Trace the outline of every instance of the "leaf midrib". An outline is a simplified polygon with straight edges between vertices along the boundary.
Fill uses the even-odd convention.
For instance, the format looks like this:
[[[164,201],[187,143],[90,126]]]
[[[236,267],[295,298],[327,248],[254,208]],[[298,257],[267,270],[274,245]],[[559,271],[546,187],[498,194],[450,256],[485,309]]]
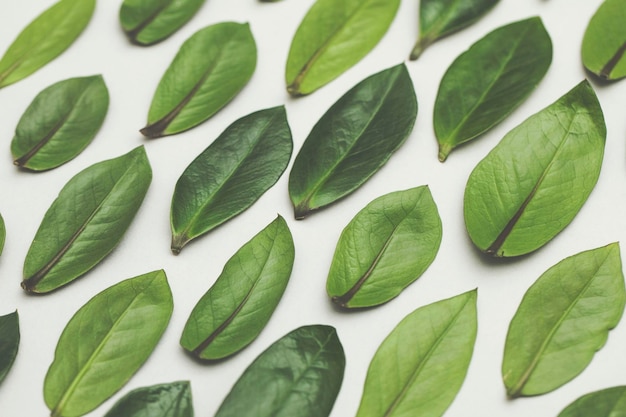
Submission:
[[[125,32],[132,40],[136,40],[140,33],[148,26],[156,20],[165,9],[172,5],[173,0],[167,0],[163,2],[162,7],[157,7],[152,14],[148,15],[145,20],[141,21],[138,25],[131,29]]]

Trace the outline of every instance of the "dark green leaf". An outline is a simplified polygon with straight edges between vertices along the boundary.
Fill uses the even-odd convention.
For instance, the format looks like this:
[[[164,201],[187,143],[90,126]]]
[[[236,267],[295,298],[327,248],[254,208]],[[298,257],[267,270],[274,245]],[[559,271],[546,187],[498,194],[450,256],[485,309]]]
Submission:
[[[79,417],[96,408],[124,385],[149,357],[167,327],[173,308],[172,296],[164,270],[151,272],[119,283],[98,294],[81,307],[68,323],[63,332],[56,347],[54,359],[47,373],[44,384],[44,399],[51,412],[51,417]]]
[[[626,416],[626,386],[618,386],[591,393],[581,397],[572,403],[557,416],[559,417],[622,417]]]
[[[549,241],[571,222],[590,194],[598,179],[603,159],[606,131],[602,110],[593,90],[587,81],[584,81],[553,104],[532,116],[506,135],[502,140],[478,165],[470,175],[465,191],[464,214],[467,230],[473,242],[481,250],[493,256],[518,256],[534,251]]]
[[[328,326],[317,325],[298,328],[284,336],[273,344],[260,355],[255,360],[244,372],[221,405],[215,417],[327,417],[330,413],[342,383],[345,365],[345,358],[342,346],[334,328]]]
[[[69,79],[53,84],[38,94],[20,119],[11,146],[11,150],[15,165],[36,171],[54,168],[70,160],[79,154],[93,139],[104,121],[109,106],[109,94],[102,76],[95,76]]]
[[[332,203],[356,190],[384,165],[390,157],[404,142],[412,130],[417,114],[417,101],[410,76],[405,65],[401,64],[371,76],[359,83],[338,100],[322,117],[312,129],[296,158],[290,174],[289,183],[289,192],[295,211],[295,217],[300,220],[313,211]]]
[[[535,88],[544,76],[550,65],[552,57],[552,43],[540,18],[534,17],[497,28],[473,45],[453,62],[442,79],[434,109],[434,127],[439,145],[439,160],[443,162],[454,147],[478,137],[497,124],[516,108]]]
[[[626,0],[606,0],[600,6],[590,21],[583,38],[582,47],[582,60],[584,65],[588,70],[604,79],[613,80],[626,77],[626,27],[624,23],[626,19]]]
[[[283,106],[255,112],[234,122],[207,148],[189,165],[177,182],[171,205],[172,251],[177,254],[191,240],[211,230],[247,209],[277,182],[289,163],[293,147],[291,133]]]
[[[248,24],[225,22],[209,26],[195,33],[184,43],[162,78],[154,95],[148,116],[148,125],[140,131],[147,137],[157,137],[178,133],[196,126],[209,118],[229,102],[247,83],[255,70],[257,56],[256,45]]]
[[[74,176],[64,187],[45,215],[28,252],[24,265],[22,288],[29,292],[44,293],[56,289],[72,281],[90,270],[117,246],[138,210],[150,184],[153,175],[143,145],[120,157],[95,164]]]
[[[155,385],[136,389],[128,393],[118,401],[104,417],[193,417],[194,415],[190,382],[186,381],[179,381],[171,383]]]
[[[397,296],[403,289],[422,275],[434,259],[438,251],[442,236],[442,226],[436,205],[427,186],[422,186],[408,190],[390,193],[374,200],[358,213],[343,231],[336,248],[327,281],[327,292],[334,302],[344,307],[367,307],[381,304]]]
[[[1,215],[0,216],[0,253],[1,255],[4,246],[6,235],[6,230],[4,221]]]
[[[577,376],[590,362],[595,354],[606,342],[609,330],[615,327],[621,318],[626,300],[619,245],[614,243],[604,247],[583,252],[565,259],[546,271],[527,292],[510,324],[507,336],[502,367],[503,380],[510,397],[537,395],[552,391]]]
[[[0,383],[2,383],[12,366],[17,355],[20,340],[19,321],[19,317],[17,311],[15,312],[4,316],[0,316]]]

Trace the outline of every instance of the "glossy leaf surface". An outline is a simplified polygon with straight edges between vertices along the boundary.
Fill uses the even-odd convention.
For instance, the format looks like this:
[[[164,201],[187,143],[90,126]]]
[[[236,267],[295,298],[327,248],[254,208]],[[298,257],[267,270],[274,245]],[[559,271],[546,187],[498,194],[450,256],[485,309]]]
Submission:
[[[622,417],[626,416],[626,386],[618,386],[598,391],[582,396],[572,403],[561,412],[557,417],[586,417],[590,416],[597,417]]]
[[[594,355],[606,342],[609,330],[615,327],[621,318],[626,300],[619,245],[615,242],[605,247],[583,252],[565,259],[549,269],[529,288],[509,326],[502,367],[503,380],[510,397],[537,395],[552,391],[575,377],[589,364]]]
[[[255,112],[236,121],[232,124],[186,168],[176,184],[171,206],[172,250],[176,254],[191,240],[211,230],[247,209],[277,182],[289,163],[293,147],[291,132],[288,124],[284,107],[276,107]]]
[[[475,290],[419,308],[402,320],[383,342],[374,356],[368,370],[362,399],[357,413],[357,417],[442,416],[454,399],[464,380],[472,355],[477,329],[477,317],[476,308],[477,292]]]
[[[92,77],[73,78],[53,84],[38,94],[21,117],[11,144],[11,150],[15,165],[36,171],[40,171],[54,168],[70,160],[79,154],[93,139],[104,121],[109,106],[109,96],[107,88],[101,75]]]
[[[256,45],[248,24],[242,24],[231,22],[225,22],[212,25],[198,31],[184,43],[163,76],[153,97],[148,116],[148,125],[140,131],[147,137],[156,137],[178,133],[189,129],[205,121],[227,104],[247,83],[255,70],[257,54]]]
[[[322,117],[316,124],[305,141],[293,164],[289,180],[289,194],[295,210],[295,217],[300,220],[313,211],[328,205],[356,190],[384,165],[391,156],[404,142],[412,130],[417,114],[417,101],[410,76],[405,65],[401,64],[383,71],[367,78],[355,86],[337,101]]]
[[[282,337],[257,357],[254,361],[243,373],[221,405],[215,417],[327,417],[330,413],[342,383],[345,365],[345,355],[335,329],[329,326],[316,325],[299,328]]]
[[[4,380],[12,366],[17,355],[20,341],[19,318],[17,311],[0,317],[0,384]]]
[[[6,236],[6,229],[4,221],[1,215],[0,216],[0,256],[4,247]]]
[[[600,172],[604,151],[606,128],[601,107],[593,90],[587,81],[583,81],[559,100],[528,119],[508,133],[496,147],[480,162],[470,175],[465,191],[464,210],[465,223],[471,239],[480,250],[495,256],[518,256],[534,251],[545,244],[569,224],[578,212],[595,186]]]
[[[391,193],[378,198],[361,210],[343,231],[336,248],[327,281],[327,291],[333,302],[343,307],[367,307],[381,304],[397,296],[403,289],[422,275],[434,259],[438,251],[442,236],[442,226],[436,205],[427,186]]]
[[[96,0],[60,0],[45,11],[29,24],[16,38],[0,60],[0,88],[14,83],[30,75],[58,56],[70,46],[87,26],[95,9]]]
[[[164,40],[186,24],[197,12],[206,0],[124,0],[120,9],[119,17],[122,28],[131,42],[141,45],[150,45]]]
[[[160,270],[123,281],[99,293],[78,310],[65,327],[57,345],[53,362],[48,370],[44,384],[44,399],[51,412],[51,417],[76,417],[84,415],[98,406],[122,387],[149,357],[167,326],[173,310],[172,295],[164,271]]]
[[[606,0],[600,6],[590,21],[583,38],[582,47],[582,60],[585,67],[593,73],[604,79],[614,80],[626,77],[626,27],[624,23],[626,19],[626,0]]]
[[[189,381],[178,381],[172,383],[162,384],[135,389],[124,396],[114,405],[104,417],[193,417],[194,413],[192,399],[191,387]]]
[[[90,270],[117,246],[138,210],[150,184],[152,176],[150,165],[143,147],[139,147],[125,155],[92,165],[74,176],[63,188],[44,216],[26,257],[24,264],[22,287],[28,292],[43,293],[56,289],[72,281]]]
[[[546,73],[552,60],[552,45],[551,40],[540,18],[534,17],[503,26],[493,31],[477,42],[455,60],[447,70],[440,85],[434,109],[434,129],[439,145],[439,160],[443,162],[453,148],[484,133],[505,118],[534,90]]]
[[[384,35],[393,21],[400,4],[400,0],[317,0],[307,13],[296,32],[290,48],[286,66],[286,80],[288,92],[295,96],[309,94],[331,81],[353,66],[372,50]]]

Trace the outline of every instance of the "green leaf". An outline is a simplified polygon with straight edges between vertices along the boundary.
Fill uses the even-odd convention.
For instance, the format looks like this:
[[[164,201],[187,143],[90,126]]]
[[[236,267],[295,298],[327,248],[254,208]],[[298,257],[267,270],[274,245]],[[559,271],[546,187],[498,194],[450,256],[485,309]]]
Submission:
[[[154,44],[167,38],[187,23],[197,12],[206,0],[124,0],[120,9],[119,17],[122,28],[132,43],[145,46]]]
[[[327,417],[330,413],[342,383],[345,365],[345,358],[342,346],[334,328],[321,325],[300,327],[282,337],[257,357],[235,384],[214,417]]]
[[[171,383],[162,384],[139,388],[132,391],[127,394],[118,401],[115,404],[104,417],[193,417],[194,415],[190,382],[186,381],[179,381]]]
[[[591,393],[583,396],[572,403],[557,416],[559,417],[624,417],[626,414],[626,386],[618,386]]]
[[[316,124],[305,141],[293,164],[289,180],[289,194],[295,210],[295,219],[302,219],[311,212],[334,202],[356,190],[384,165],[391,156],[404,142],[412,130],[417,114],[417,102],[411,78],[404,63],[369,77],[359,83],[338,100],[322,117]]]
[[[623,23],[626,19],[626,0],[606,0],[600,6],[590,21],[583,38],[582,47],[582,62],[588,70],[604,79],[614,80],[626,77],[626,28]]]
[[[454,399],[464,380],[472,355],[477,329],[477,317],[476,308],[477,290],[469,292],[419,308],[402,320],[383,342],[377,351],[368,370],[364,390],[357,417],[442,416]]]
[[[0,216],[0,254],[1,254],[5,243],[6,233],[6,229],[4,221],[1,215]]]
[[[16,129],[16,133],[10,146],[15,165],[36,171],[40,171],[54,168],[67,162],[78,155],[93,139],[104,121],[109,106],[109,93],[101,75],[69,79],[53,84],[38,94],[22,116]]]
[[[472,24],[482,17],[497,4],[500,0],[420,0],[420,23],[419,38],[412,51],[410,57],[411,60],[416,60],[428,46],[439,39],[464,28]]]
[[[248,24],[242,24],[231,22],[225,22],[212,25],[200,30],[190,37],[182,46],[160,81],[152,101],[148,116],[148,125],[140,131],[146,137],[157,137],[174,134],[190,129],[205,121],[227,104],[248,82],[255,70],[257,56],[256,45]]]
[[[388,30],[399,8],[400,0],[317,0],[307,13],[297,30],[290,48],[286,66],[286,76],[287,91],[292,95],[296,96],[309,94],[333,80],[358,62],[372,50]]]
[[[214,285],[205,293],[194,308],[186,324],[179,344],[193,355],[201,359],[212,360],[225,358],[241,350],[255,339],[266,325],[284,293],[291,274],[294,261],[295,251],[292,236],[286,222],[280,216],[238,250],[236,254],[230,258]]]
[[[12,366],[17,355],[20,340],[19,321],[19,317],[17,311],[15,312],[4,316],[0,316],[0,383],[2,383]]]
[[[81,307],[68,323],[62,333],[56,348],[54,359],[46,375],[44,385],[44,399],[51,412],[51,417],[79,417],[94,409],[120,389],[150,356],[166,328],[173,310],[173,301],[165,272],[160,270],[122,281],[98,294]]]
[[[595,354],[606,342],[609,330],[615,327],[621,318],[626,300],[619,245],[614,243],[607,246],[583,252],[567,258],[550,268],[529,288],[510,324],[507,336],[502,367],[503,380],[510,397],[537,395],[552,391],[574,378],[589,364]]]
[[[451,64],[441,81],[434,109],[434,129],[439,145],[439,160],[443,163],[452,149],[481,135],[501,121],[517,107],[537,86],[549,68],[552,58],[552,45],[550,37],[538,16],[499,27],[474,44]]]
[[[45,11],[29,24],[18,36],[10,46],[0,61],[0,88],[14,83],[30,75],[57,57],[71,45],[86,27],[90,20],[95,8],[96,0],[61,0]]]
[[[327,281],[327,291],[333,302],[343,307],[368,307],[384,303],[395,297],[407,286],[421,276],[433,261],[438,251],[442,236],[442,226],[436,205],[427,186],[420,186],[409,190],[390,193],[376,199],[359,212],[343,231],[336,248]]]
[[[495,256],[516,256],[529,253],[544,245],[571,222],[586,200],[597,182],[603,159],[606,131],[602,110],[593,90],[587,81],[583,81],[556,102],[529,118],[506,135],[502,140],[478,165],[470,175],[465,191],[464,210],[465,223],[471,239],[480,250]]]
[[[127,154],[120,157],[95,164],[74,176],[63,188],[45,215],[25,259],[22,286],[26,291],[36,293],[46,293],[67,284],[90,270],[117,246],[138,210],[151,182],[152,173],[144,148],[140,146]]]

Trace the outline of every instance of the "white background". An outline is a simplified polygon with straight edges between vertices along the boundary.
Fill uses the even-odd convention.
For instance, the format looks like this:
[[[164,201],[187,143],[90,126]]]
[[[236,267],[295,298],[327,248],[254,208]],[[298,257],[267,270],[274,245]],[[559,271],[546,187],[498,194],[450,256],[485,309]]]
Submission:
[[[406,143],[373,178],[354,194],[302,221],[294,221],[287,191],[288,171],[251,209],[186,247],[178,257],[170,254],[169,206],[175,183],[185,167],[233,121],[256,110],[285,104],[293,134],[295,155],[315,122],[340,96],[365,77],[406,60],[418,32],[418,0],[404,0],[388,34],[368,56],[329,85],[304,98],[291,99],[284,89],[284,68],[289,45],[297,26],[314,0],[286,0],[276,3],[260,3],[255,0],[209,0],[188,25],[164,42],[148,48],[129,45],[119,26],[117,14],[121,1],[99,1],[92,22],[71,48],[43,69],[0,92],[0,211],[7,225],[7,240],[0,262],[0,316],[19,309],[22,340],[15,365],[0,388],[0,414],[6,417],[47,415],[42,393],[43,381],[60,334],[71,316],[94,295],[119,281],[157,269],[165,268],[176,304],[170,325],[152,356],[123,389],[88,416],[101,416],[124,394],[133,388],[178,380],[191,380],[196,416],[212,416],[236,380],[253,359],[279,337],[300,326],[319,323],[336,326],[347,357],[344,381],[331,416],[348,416],[356,414],[369,361],[384,338],[402,318],[419,307],[478,287],[479,332],[469,373],[446,417],[547,417],[556,416],[569,402],[590,391],[626,383],[626,323],[611,331],[608,342],[579,377],[554,392],[538,397],[507,400],[499,372],[507,327],[526,289],[548,268],[568,256],[622,239],[626,231],[625,118],[626,80],[605,86],[593,81],[605,114],[608,133],[604,163],[598,184],[575,220],[549,244],[529,256],[507,261],[492,261],[479,253],[468,238],[463,224],[462,199],[469,172],[508,131],[567,92],[586,76],[580,60],[580,44],[587,23],[601,0],[503,0],[478,23],[431,46],[417,62],[407,62],[420,105],[416,126]],[[91,272],[61,290],[45,296],[29,296],[20,289],[23,260],[43,216],[63,185],[75,174],[94,163],[123,154],[140,145],[145,145],[155,175],[142,207],[118,248]],[[424,275],[390,303],[370,310],[348,313],[335,310],[325,295],[325,280],[340,231],[359,210],[379,195],[428,183],[441,213],[444,235],[438,256]],[[553,66],[535,92],[501,124],[475,142],[455,150],[445,164],[439,163],[432,125],[432,110],[440,79],[453,59],[488,32],[502,25],[534,15],[541,16],[554,42]],[[259,337],[242,352],[221,363],[204,365],[192,361],[177,344],[184,324],[195,303],[217,278],[225,262],[238,248],[274,219],[278,212],[286,218],[296,241],[296,259],[290,283],[274,315]],[[153,91],[181,44],[198,29],[222,21],[250,22],[258,47],[258,65],[252,80],[234,101],[203,125],[185,133],[155,140],[144,139],[137,131],[144,126]],[[14,168],[9,148],[20,115],[40,90],[61,79],[103,73],[112,100],[106,122],[92,144],[76,159],[57,169],[37,175]],[[4,52],[19,32],[55,0],[3,1],[0,17],[0,53]]]

